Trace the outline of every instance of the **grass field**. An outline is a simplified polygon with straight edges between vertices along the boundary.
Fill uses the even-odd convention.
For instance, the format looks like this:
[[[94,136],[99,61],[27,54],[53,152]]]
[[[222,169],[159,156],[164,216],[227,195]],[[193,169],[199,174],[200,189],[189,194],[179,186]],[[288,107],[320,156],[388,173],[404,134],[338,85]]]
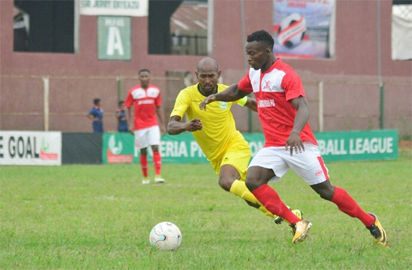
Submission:
[[[1,254],[0,269],[7,269],[412,269],[412,229],[411,224],[412,186],[411,151],[402,151],[398,161],[327,163],[334,184],[345,188],[365,210],[377,213],[387,232],[390,243],[390,248],[379,247],[373,240],[370,234],[359,221],[351,218],[337,210],[336,206],[319,198],[308,186],[291,171],[278,183],[273,185],[286,203],[295,208],[300,208],[313,224],[309,238],[305,242],[292,245],[290,228],[284,224],[278,225],[236,197],[219,189],[217,178],[209,165],[164,165],[163,174],[167,181],[165,184],[153,184],[145,186],[140,184],[140,170],[139,165],[38,167],[34,166],[0,166],[0,196],[1,223],[0,242]],[[151,249],[148,238],[151,228],[160,221],[170,221],[178,225],[182,232],[183,240],[179,250],[172,252],[163,252]]]

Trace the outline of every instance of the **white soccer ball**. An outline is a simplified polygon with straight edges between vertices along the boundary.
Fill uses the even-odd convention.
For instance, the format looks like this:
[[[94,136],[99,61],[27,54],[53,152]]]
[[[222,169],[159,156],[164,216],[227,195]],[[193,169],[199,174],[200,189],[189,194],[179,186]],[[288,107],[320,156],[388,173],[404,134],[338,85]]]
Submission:
[[[182,239],[182,235],[179,228],[174,224],[170,222],[161,222],[154,226],[150,233],[149,239],[152,246],[160,250],[166,251],[173,250],[177,250],[180,246]]]

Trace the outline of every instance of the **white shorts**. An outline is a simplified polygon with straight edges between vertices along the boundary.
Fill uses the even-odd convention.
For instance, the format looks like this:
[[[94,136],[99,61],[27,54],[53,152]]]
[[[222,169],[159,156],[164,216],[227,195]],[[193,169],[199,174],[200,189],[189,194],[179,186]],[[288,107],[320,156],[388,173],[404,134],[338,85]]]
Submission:
[[[160,138],[161,138],[159,126],[153,126],[148,128],[137,130],[134,131],[135,139],[135,146],[140,149],[146,148],[149,146],[156,145],[160,145]]]
[[[284,147],[269,147],[261,149],[253,159],[249,165],[249,168],[255,166],[272,169],[275,175],[270,181],[277,181],[286,174],[289,169],[290,168],[310,185],[313,185],[321,183],[329,179],[328,170],[325,165],[321,156],[318,146],[308,143],[304,143],[305,151],[302,153],[290,155],[290,149],[286,151]]]

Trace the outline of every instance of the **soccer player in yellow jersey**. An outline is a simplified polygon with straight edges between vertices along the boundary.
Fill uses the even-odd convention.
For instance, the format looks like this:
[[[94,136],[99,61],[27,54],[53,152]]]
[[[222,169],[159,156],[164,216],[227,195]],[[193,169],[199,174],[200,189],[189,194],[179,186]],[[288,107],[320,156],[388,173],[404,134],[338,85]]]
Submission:
[[[187,131],[191,132],[214,169],[219,176],[219,184],[224,190],[228,191],[245,200],[249,205],[259,209],[266,215],[274,218],[276,223],[280,223],[282,219],[274,215],[265,208],[246,187],[245,182],[246,174],[251,155],[251,153],[248,143],[237,129],[231,110],[231,106],[235,103],[241,106],[245,106],[252,110],[256,111],[256,100],[247,97],[233,102],[217,102],[209,104],[207,111],[200,110],[199,105],[207,96],[220,92],[227,88],[227,85],[219,84],[217,82],[221,73],[218,69],[218,64],[213,58],[204,58],[198,62],[196,74],[198,83],[181,90],[177,98],[167,128],[169,134],[174,135]],[[189,122],[180,122],[186,112]],[[294,210],[295,215],[301,216],[300,210]]]

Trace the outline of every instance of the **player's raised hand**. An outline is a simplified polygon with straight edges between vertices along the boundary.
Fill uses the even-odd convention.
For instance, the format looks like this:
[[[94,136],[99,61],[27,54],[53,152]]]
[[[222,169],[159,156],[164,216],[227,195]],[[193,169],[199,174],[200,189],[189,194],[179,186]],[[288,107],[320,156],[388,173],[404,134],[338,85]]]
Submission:
[[[303,143],[299,135],[299,133],[295,132],[291,132],[288,139],[287,140],[285,146],[285,148],[286,152],[289,148],[290,150],[290,155],[293,156],[293,150],[295,150],[295,154],[301,153],[305,151]]]
[[[191,121],[186,123],[186,127],[185,129],[190,132],[197,131],[197,130],[201,130],[203,127],[202,123],[200,119],[192,119]]]
[[[216,101],[216,97],[215,94],[211,94],[213,95],[210,95],[203,101],[199,104],[199,108],[206,111],[206,105],[212,102]]]

